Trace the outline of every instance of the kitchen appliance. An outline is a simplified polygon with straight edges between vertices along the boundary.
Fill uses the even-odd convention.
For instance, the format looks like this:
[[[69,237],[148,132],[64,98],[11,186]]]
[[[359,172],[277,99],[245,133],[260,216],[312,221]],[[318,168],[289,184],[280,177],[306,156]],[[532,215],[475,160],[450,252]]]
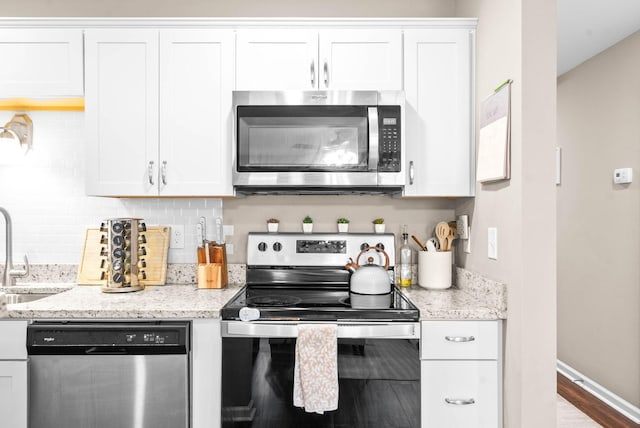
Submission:
[[[190,388],[189,380],[190,322],[157,321],[153,322],[102,322],[35,321],[27,327],[27,343],[29,379],[29,428],[65,427],[70,428],[99,427],[104,428],[134,427],[139,428],[189,428]]]
[[[297,427],[306,426],[329,427],[420,427],[420,367],[418,346],[419,330],[419,310],[395,288],[393,269],[395,262],[395,238],[393,234],[325,233],[249,233],[247,241],[247,285],[221,309],[222,349],[222,427]],[[293,376],[298,325],[329,322],[337,325],[339,401],[337,410],[321,414],[308,413],[293,405]],[[364,299],[355,302],[349,292],[350,272],[344,268],[349,258],[355,258],[365,249],[363,257],[371,257],[378,266],[385,266],[385,257],[379,249],[384,249],[389,258],[387,274],[392,286],[392,292],[381,295],[359,295]]]
[[[233,91],[233,104],[235,131],[233,183],[237,193],[286,193],[303,194],[326,193],[400,193],[405,183],[405,175],[402,169],[404,154],[404,91]]]
[[[106,220],[100,226],[102,250],[101,255],[105,258],[101,260],[102,278],[107,283],[100,288],[104,292],[127,292],[144,290],[144,285],[139,281],[146,279],[146,261],[144,257],[146,253],[146,226],[142,219],[136,218],[115,218]]]

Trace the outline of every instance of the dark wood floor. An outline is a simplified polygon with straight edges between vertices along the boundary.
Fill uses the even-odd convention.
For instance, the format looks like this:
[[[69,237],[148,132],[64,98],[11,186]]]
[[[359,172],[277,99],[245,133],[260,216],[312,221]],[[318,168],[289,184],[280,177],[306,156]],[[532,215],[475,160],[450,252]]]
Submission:
[[[566,377],[558,373],[557,376],[557,393],[564,398],[596,422],[606,428],[640,428],[640,424],[637,424],[595,397]]]

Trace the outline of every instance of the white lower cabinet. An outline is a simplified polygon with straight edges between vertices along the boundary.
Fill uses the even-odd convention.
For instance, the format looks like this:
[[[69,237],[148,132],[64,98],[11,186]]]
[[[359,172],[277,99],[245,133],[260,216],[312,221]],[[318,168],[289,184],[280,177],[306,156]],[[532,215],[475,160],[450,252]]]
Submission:
[[[27,428],[27,405],[28,401],[27,382],[26,321],[16,321],[0,320],[0,427]]]
[[[421,428],[502,428],[502,370],[501,321],[496,321],[424,321],[421,326]]]

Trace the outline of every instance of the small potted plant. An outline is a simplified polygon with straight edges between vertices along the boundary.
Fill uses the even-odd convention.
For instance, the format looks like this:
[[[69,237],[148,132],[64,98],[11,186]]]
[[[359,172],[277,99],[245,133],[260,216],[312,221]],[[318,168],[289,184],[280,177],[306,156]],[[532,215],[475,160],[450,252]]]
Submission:
[[[337,221],[338,228],[338,232],[341,233],[346,233],[348,232],[349,224],[350,220],[346,218],[339,218]]]
[[[374,228],[375,233],[381,234],[385,232],[385,228],[384,219],[382,218],[377,218],[373,220]]]
[[[313,222],[312,218],[308,215],[303,219],[302,224],[303,232],[306,233],[312,233],[313,227]]]
[[[267,228],[268,232],[274,232],[272,233],[278,232],[279,222],[279,220],[275,218],[271,218],[267,220]]]

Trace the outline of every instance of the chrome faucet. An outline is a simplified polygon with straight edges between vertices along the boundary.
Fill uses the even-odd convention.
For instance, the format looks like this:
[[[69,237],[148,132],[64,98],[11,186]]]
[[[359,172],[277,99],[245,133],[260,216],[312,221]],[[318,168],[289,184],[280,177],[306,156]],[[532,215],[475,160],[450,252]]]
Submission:
[[[27,256],[24,256],[25,270],[17,270],[13,268],[12,255],[12,227],[11,218],[7,210],[1,207],[0,208],[0,212],[4,216],[5,222],[5,235],[6,239],[5,244],[6,250],[6,257],[2,282],[2,286],[16,285],[16,277],[25,277],[29,272],[29,266]]]

